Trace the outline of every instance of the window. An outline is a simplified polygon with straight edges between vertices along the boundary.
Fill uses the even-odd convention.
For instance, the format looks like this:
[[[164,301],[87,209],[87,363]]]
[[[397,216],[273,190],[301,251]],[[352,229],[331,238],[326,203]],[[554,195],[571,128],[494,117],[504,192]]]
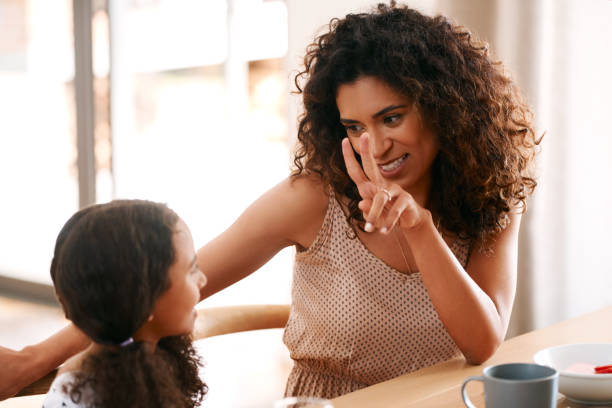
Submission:
[[[96,202],[105,202],[113,198],[141,198],[166,202],[183,217],[192,229],[196,246],[200,246],[227,228],[254,199],[288,175],[289,163],[286,111],[287,80],[283,63],[287,47],[287,11],[284,1],[240,0],[109,0],[92,2],[92,36],[94,113],[93,135]],[[0,36],[0,79],[3,91],[0,100],[7,118],[0,123],[2,186],[4,196],[0,242],[7,249],[0,260],[0,274],[50,284],[48,269],[56,236],[64,222],[79,207],[74,76],[74,48],[72,9],[81,3],[63,2],[0,0],[2,26],[11,29],[11,35]],[[282,301],[288,300],[291,258],[286,253],[265,268],[283,268],[282,275],[248,278],[284,286]],[[245,289],[243,301],[258,302],[250,296],[260,291]],[[239,287],[231,289],[227,298],[234,298]]]
[[[183,217],[192,230],[196,247],[203,245],[227,228],[253,200],[288,175],[289,153],[287,144],[286,105],[287,84],[283,63],[287,45],[287,10],[283,1],[216,1],[182,0],[132,1],[114,0],[110,2],[111,40],[111,108],[113,143],[113,168],[116,198],[143,198],[165,202]],[[208,305],[220,303],[288,302],[291,273],[291,254],[283,254],[263,269],[283,269],[277,273],[259,273],[206,301]],[[265,294],[260,287],[272,289]]]
[[[38,282],[50,282],[48,268],[56,236],[63,223],[78,208],[77,164],[74,94],[74,61],[71,1],[41,1],[0,0],[0,24],[2,31],[0,43],[0,110],[3,114],[0,123],[0,187],[2,196],[0,216],[0,274]]]

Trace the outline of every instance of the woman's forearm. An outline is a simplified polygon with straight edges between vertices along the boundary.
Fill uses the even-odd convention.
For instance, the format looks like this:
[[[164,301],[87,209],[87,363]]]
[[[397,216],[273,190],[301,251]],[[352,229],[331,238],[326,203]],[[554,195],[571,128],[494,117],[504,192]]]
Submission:
[[[456,258],[436,230],[432,223],[425,226],[423,231],[419,231],[417,236],[407,237],[411,243],[411,248],[428,292],[437,312],[449,333],[468,361],[474,363],[480,363],[489,358],[503,340],[505,333],[507,322],[492,297],[483,290],[470,276]],[[499,271],[489,271],[494,274]]]
[[[0,400],[11,397],[24,387],[39,379],[68,359],[68,358],[86,348],[90,341],[83,333],[71,324],[42,342],[23,348],[20,352],[0,347]]]
[[[92,342],[87,336],[72,324],[70,324],[47,339],[37,344],[24,348],[22,351],[34,354],[35,366],[40,375],[36,375],[39,378],[60,365],[70,357],[85,349]]]

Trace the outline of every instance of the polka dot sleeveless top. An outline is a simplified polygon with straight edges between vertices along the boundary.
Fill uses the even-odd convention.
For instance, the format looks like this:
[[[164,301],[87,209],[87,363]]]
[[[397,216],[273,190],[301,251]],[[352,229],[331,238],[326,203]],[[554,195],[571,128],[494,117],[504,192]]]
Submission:
[[[310,248],[296,254],[293,278],[291,311],[283,339],[294,362],[285,391],[286,396],[312,396],[333,398],[457,356],[460,352],[440,320],[430,299],[420,273],[404,274],[389,266],[370,252],[358,238],[351,239],[346,235],[350,227],[341,208],[334,195],[330,194],[329,206],[321,229]],[[469,245],[459,242],[450,247],[464,267],[467,263]]]

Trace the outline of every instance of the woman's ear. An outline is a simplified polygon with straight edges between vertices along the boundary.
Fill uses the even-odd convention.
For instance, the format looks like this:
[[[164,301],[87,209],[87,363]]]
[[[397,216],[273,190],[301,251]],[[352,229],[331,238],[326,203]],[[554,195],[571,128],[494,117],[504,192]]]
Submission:
[[[152,314],[150,314],[147,319],[147,322],[151,322],[154,318],[154,315]]]

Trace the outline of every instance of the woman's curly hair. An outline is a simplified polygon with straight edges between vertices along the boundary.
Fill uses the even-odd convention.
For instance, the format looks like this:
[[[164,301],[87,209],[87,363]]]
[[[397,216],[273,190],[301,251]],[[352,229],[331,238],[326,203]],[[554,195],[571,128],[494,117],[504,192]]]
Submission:
[[[120,343],[131,337],[147,320],[157,300],[171,285],[169,270],[175,259],[173,239],[179,217],[165,205],[142,200],[116,200],[109,203],[91,206],[77,212],[65,224],[57,238],[50,271],[58,297],[67,317],[94,342],[105,345],[100,351],[87,357],[71,383],[63,390],[76,402],[86,402],[89,407],[162,407],[191,408],[199,405],[207,391],[207,387],[199,377],[198,372],[201,363],[188,336],[162,337],[154,349],[143,342],[136,342],[120,348]]]
[[[304,62],[304,69],[295,78],[297,92],[303,95],[304,112],[298,126],[298,145],[294,158],[293,177],[307,173],[316,173],[338,193],[349,198],[349,222],[362,228],[363,218],[357,205],[360,199],[356,186],[348,177],[341,149],[341,141],[346,135],[335,103],[339,85],[355,82],[361,75],[377,77],[411,99],[422,116],[424,124],[438,137],[440,149],[432,167],[432,188],[429,205],[441,228],[462,238],[483,243],[506,226],[509,212],[516,208],[525,208],[525,201],[537,184],[532,174],[534,154],[539,143],[532,126],[532,114],[521,98],[515,85],[504,72],[501,64],[491,62],[486,44],[477,40],[464,28],[454,25],[444,16],[429,17],[405,6],[397,6],[393,0],[390,5],[380,4],[372,13],[350,14],[343,19],[333,19],[329,25],[329,31],[321,35],[308,47]]]

